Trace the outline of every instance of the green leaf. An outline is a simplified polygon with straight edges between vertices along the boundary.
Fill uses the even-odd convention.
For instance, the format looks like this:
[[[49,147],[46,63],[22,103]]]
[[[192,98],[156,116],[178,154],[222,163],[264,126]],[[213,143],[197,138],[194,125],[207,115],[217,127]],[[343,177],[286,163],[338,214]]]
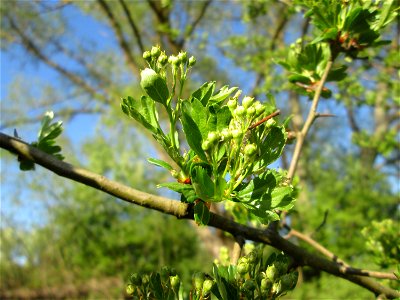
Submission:
[[[136,100],[133,97],[129,96],[122,99],[121,108],[124,113],[138,122],[143,126],[149,130],[156,135],[160,134],[160,130],[158,122],[155,113],[155,109],[154,102],[148,97],[142,96],[140,102]]]
[[[270,164],[280,157],[286,142],[286,135],[283,127],[272,127],[270,131],[262,142],[260,146],[260,152],[261,150],[259,161],[261,162],[257,165],[257,169],[268,166]]]
[[[191,169],[191,175],[192,183],[193,187],[200,199],[204,200],[205,201],[215,201],[214,196],[215,192],[214,187],[214,183],[210,177],[207,173],[207,170],[200,166],[197,166]]]
[[[282,187],[277,187],[272,190],[271,197],[271,208],[278,209],[287,209],[285,210],[291,209],[294,205],[294,199],[291,195],[294,189],[290,186],[280,186]]]
[[[229,110],[228,106],[223,106],[222,108],[217,111],[217,123],[216,130],[221,131],[228,126],[232,118],[232,115],[230,109]]]
[[[346,74],[347,66],[343,65],[342,66],[334,68],[329,72],[327,79],[327,81],[340,81],[347,77],[346,76],[348,75]]]
[[[276,186],[277,182],[275,177],[270,171],[253,179],[247,183],[239,186],[236,190],[238,190],[236,196],[239,201],[245,203],[249,203],[253,201],[260,200],[266,193],[270,193],[272,189]]]
[[[202,110],[206,109],[203,107],[196,111],[194,110],[197,106],[202,104],[195,98],[192,104],[183,101],[183,108],[181,120],[184,132],[188,143],[191,148],[203,161],[207,161],[207,158],[203,149],[202,148],[202,142],[206,137],[207,133],[206,128],[206,113]]]
[[[152,273],[150,276],[150,284],[151,288],[155,295],[155,298],[158,299],[164,299],[164,295],[162,286],[161,282],[161,278],[159,273]]]
[[[223,300],[235,300],[228,298],[227,288],[226,290],[225,284],[222,277],[219,275],[219,271],[217,265],[213,264],[213,274],[215,278],[218,288],[218,290]]]
[[[194,218],[197,224],[200,225],[207,225],[210,219],[210,213],[206,205],[201,201],[200,201],[194,205]]]
[[[164,105],[167,106],[167,101],[169,97],[169,92],[166,81],[162,76],[158,74],[152,69],[146,67],[141,73],[141,80],[140,85],[145,91],[151,99]]]
[[[294,83],[299,82],[305,84],[310,84],[312,82],[310,78],[306,76],[299,74],[291,74],[293,75],[289,75],[288,78],[289,82]]]
[[[314,39],[311,43],[312,44],[314,44],[325,41],[334,40],[337,38],[338,32],[337,28],[330,28],[326,30],[325,30],[322,34]]]
[[[238,88],[237,87],[233,87],[229,89],[229,87],[230,86],[226,85],[222,87],[217,94],[213,95],[209,100],[210,103],[219,103],[223,101],[230,96],[233,92],[237,91]]]
[[[215,87],[215,81],[211,81],[213,82],[207,82],[202,85],[199,89],[192,93],[190,99],[197,99],[201,102],[203,106],[207,106],[208,103],[214,91]]]
[[[168,171],[172,171],[173,169],[173,167],[169,164],[166,162],[162,160],[153,158],[149,158],[148,161],[150,163],[157,166],[167,169]]]
[[[164,187],[179,193],[184,193],[184,191],[189,190],[193,190],[193,189],[192,185],[178,182],[170,182],[166,183],[162,183],[157,185],[158,188],[163,187]]]

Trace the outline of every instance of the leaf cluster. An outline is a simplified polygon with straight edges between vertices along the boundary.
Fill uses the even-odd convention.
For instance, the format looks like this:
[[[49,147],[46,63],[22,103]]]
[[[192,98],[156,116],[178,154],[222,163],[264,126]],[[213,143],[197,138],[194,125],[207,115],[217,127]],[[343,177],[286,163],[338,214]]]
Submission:
[[[54,117],[54,112],[46,112],[42,120],[41,124],[41,128],[38,133],[38,140],[31,143],[31,145],[51,155],[60,160],[64,160],[64,156],[60,153],[62,149],[60,146],[56,144],[56,139],[62,132],[62,121],[55,122],[51,123]],[[24,171],[35,170],[34,162],[26,158],[19,157],[18,159],[20,163],[20,170]],[[14,136],[18,138],[17,132],[15,130]]]
[[[215,92],[216,83],[212,81],[205,83],[187,98],[183,100],[181,92],[189,71],[196,60],[192,57],[188,59],[186,53],[182,52],[177,56],[168,57],[158,47],[154,47],[143,55],[149,66],[141,74],[141,86],[147,94],[138,101],[131,97],[124,98],[121,105],[123,112],[148,129],[180,169],[176,170],[167,162],[156,159],[149,159],[151,163],[167,169],[177,181],[158,185],[182,194],[181,201],[194,203],[195,218],[199,224],[207,224],[209,218],[208,207],[204,202],[218,202],[227,200],[241,203],[263,223],[279,218],[274,209],[290,209],[294,200],[292,186],[284,183],[284,177],[281,173],[269,171],[267,167],[279,158],[286,142],[286,132],[284,124],[280,125],[271,118],[279,113],[272,104],[256,101],[251,97],[244,97],[240,106],[238,101],[241,93],[236,87],[223,86],[219,91]],[[169,116],[169,132],[165,133],[158,121],[159,109],[158,102]],[[179,127],[183,129],[184,138],[191,149],[187,150],[181,149]],[[175,96],[178,83],[181,91]],[[169,73],[173,79],[168,80]],[[170,88],[167,82],[171,82]]]

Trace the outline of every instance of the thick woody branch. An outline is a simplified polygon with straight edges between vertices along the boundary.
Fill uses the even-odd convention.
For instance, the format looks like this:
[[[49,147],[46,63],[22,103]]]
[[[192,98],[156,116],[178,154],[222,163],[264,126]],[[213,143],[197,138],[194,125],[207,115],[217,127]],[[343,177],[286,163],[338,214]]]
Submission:
[[[0,133],[0,147],[9,151],[19,156],[26,158],[59,175],[95,188],[125,201],[181,218],[193,219],[193,213],[190,205],[173,200],[139,191],[82,168],[77,167],[57,159],[36,148],[31,146],[16,138]],[[337,263],[316,255],[288,241],[272,230],[258,229],[243,225],[216,214],[211,213],[209,225],[229,233],[237,237],[270,245],[292,256],[299,265],[306,265],[346,279],[359,285],[371,291],[376,295],[384,295],[388,298],[395,298],[400,296],[400,293],[387,287],[381,285],[370,278],[363,276],[349,274],[347,270]]]

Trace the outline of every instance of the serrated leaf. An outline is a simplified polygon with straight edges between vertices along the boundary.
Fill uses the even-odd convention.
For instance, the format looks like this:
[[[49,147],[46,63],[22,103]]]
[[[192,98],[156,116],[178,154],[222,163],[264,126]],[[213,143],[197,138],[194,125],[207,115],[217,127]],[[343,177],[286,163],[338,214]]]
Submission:
[[[238,190],[237,194],[237,198],[240,202],[247,203],[257,200],[261,200],[262,196],[266,193],[270,193],[270,192],[276,185],[276,180],[275,176],[271,173],[267,173],[253,179],[247,183],[239,186],[237,189]]]
[[[272,190],[271,197],[271,208],[288,209],[292,208],[294,200],[291,194],[293,192],[293,188],[289,186],[284,186],[280,187],[277,187]]]
[[[169,170],[167,171],[172,171],[173,169],[173,167],[171,165],[164,161],[159,159],[153,158],[148,158],[148,162],[152,164],[163,168]]]
[[[340,81],[347,77],[347,73],[346,75],[347,66],[343,65],[342,65],[331,70],[329,73],[326,81]]]
[[[167,183],[162,183],[157,185],[158,188],[163,187],[164,187],[179,193],[183,193],[188,190],[193,190],[193,189],[192,185],[178,182],[169,182]]]
[[[286,137],[284,132],[284,128],[276,127],[272,127],[270,131],[262,142],[260,148],[260,163],[257,167],[257,169],[264,166],[267,166],[279,158],[282,152],[286,142]]]
[[[230,96],[233,92],[237,91],[238,88],[237,87],[233,87],[229,89],[229,87],[230,86],[226,85],[222,87],[217,94],[213,95],[209,100],[210,103],[219,103],[223,101]]]
[[[197,99],[201,102],[203,106],[207,106],[208,103],[210,99],[213,94],[215,87],[215,81],[211,81],[213,82],[207,82],[202,85],[199,89],[192,93],[191,98],[192,99]]]
[[[191,175],[192,183],[193,187],[200,199],[207,201],[215,201],[214,197],[215,191],[214,187],[214,183],[210,177],[207,173],[207,170],[199,166],[197,166],[191,169]]]
[[[208,161],[205,153],[203,149],[202,148],[202,142],[203,140],[201,132],[198,126],[192,118],[188,113],[184,111],[182,115],[181,121],[186,138],[187,141],[192,150],[204,161]]]
[[[219,131],[221,131],[228,126],[232,118],[232,115],[230,110],[227,106],[223,106],[222,108],[217,111],[217,124],[216,129]]]
[[[319,36],[314,39],[311,43],[312,44],[314,44],[325,41],[334,40],[337,38],[338,32],[337,28],[331,28],[327,29]]]
[[[207,225],[210,219],[210,213],[206,205],[201,201],[200,201],[194,205],[194,218],[197,224],[200,225]]]
[[[149,130],[156,135],[160,133],[158,122],[156,118],[155,112],[154,101],[149,98],[143,95],[140,101],[135,100],[133,97],[129,96],[122,99],[121,108],[124,113],[138,122],[143,126]]]

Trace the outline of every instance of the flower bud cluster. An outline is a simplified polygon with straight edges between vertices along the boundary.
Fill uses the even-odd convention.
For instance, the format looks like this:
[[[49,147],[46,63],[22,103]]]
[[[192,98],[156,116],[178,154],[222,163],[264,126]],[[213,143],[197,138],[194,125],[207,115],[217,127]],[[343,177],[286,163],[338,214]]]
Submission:
[[[165,53],[165,51],[162,51],[159,46],[154,46],[149,50],[144,52],[143,57],[150,67],[157,71],[163,68],[169,63],[175,69],[181,66],[185,66],[190,67],[195,66],[196,60],[192,55],[189,59],[186,52],[181,52],[177,55],[172,55],[168,57]]]

